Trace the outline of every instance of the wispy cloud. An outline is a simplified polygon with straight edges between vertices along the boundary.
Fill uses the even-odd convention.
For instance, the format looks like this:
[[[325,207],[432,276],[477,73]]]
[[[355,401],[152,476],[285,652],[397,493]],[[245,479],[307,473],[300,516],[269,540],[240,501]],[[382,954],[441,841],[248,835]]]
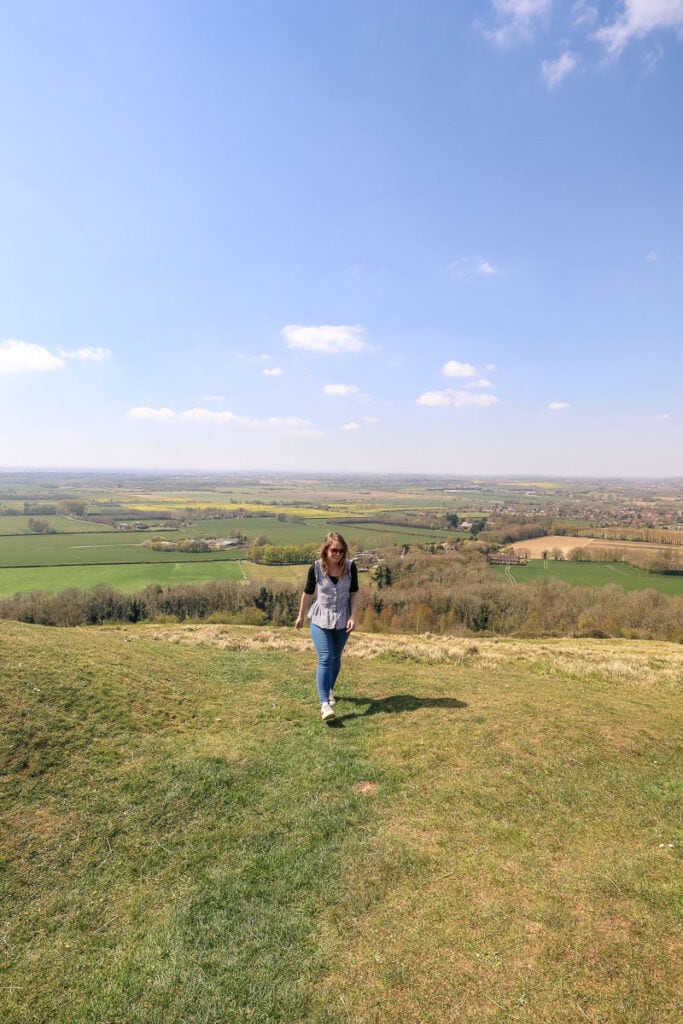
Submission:
[[[653,46],[645,53],[643,58],[646,68],[649,73],[653,73],[660,63],[664,56],[664,50],[660,43]]]
[[[450,276],[456,280],[466,282],[471,281],[476,277],[491,277],[501,273],[489,259],[479,256],[473,258],[469,257],[463,257],[450,263],[446,268]]]
[[[0,343],[0,374],[9,375],[30,372],[40,372],[56,370],[64,366],[63,359],[51,353],[44,347],[15,339],[11,339]]]
[[[379,418],[374,416],[363,416],[361,421],[367,424],[375,424],[380,422]]]
[[[527,40],[532,37],[535,24],[549,12],[551,5],[551,0],[492,0],[495,19],[493,28],[483,28],[482,33],[489,40],[499,46],[507,46],[520,41]]]
[[[673,30],[683,36],[683,0],[624,0],[621,11],[614,21],[597,30],[593,37],[604,46],[609,55],[618,57],[632,40],[640,39],[657,30]]]
[[[444,389],[446,390],[425,392],[416,401],[419,405],[434,407],[444,406],[461,407],[473,406],[483,408],[489,407],[497,403],[498,399],[495,395],[452,389]]]
[[[661,420],[669,420],[672,416],[668,413],[664,413],[657,415],[656,419]]]
[[[85,347],[74,350],[68,350],[60,349],[59,354],[63,359],[72,360],[81,360],[86,361],[101,362],[109,358],[112,354],[110,349],[105,347]]]
[[[649,263],[653,263],[657,262],[658,258],[658,254],[656,250],[650,250],[645,257],[645,261]]]
[[[360,429],[359,425],[356,421],[351,421],[344,424],[342,429],[346,431],[354,431]]]
[[[597,21],[599,14],[597,7],[585,0],[576,0],[572,9],[572,13],[575,24],[579,26],[591,26]]]
[[[225,400],[225,396],[221,395],[215,395],[211,396],[205,396],[202,400],[206,402],[217,403],[221,403]]]
[[[559,401],[555,401],[548,404],[547,408],[552,411],[557,411],[564,410],[570,408],[570,403],[566,402]]]
[[[274,367],[272,368],[266,368],[262,370],[262,374],[266,376],[280,376],[284,374],[284,370],[279,367]]]
[[[359,389],[356,385],[336,384],[326,384],[323,389],[323,393],[327,395],[342,396],[346,396],[358,393]]]
[[[192,423],[225,425],[232,424],[251,429],[284,429],[298,433],[312,433],[312,427],[309,420],[293,417],[286,418],[270,417],[260,419],[238,415],[229,411],[218,412],[202,408],[195,408],[178,412],[166,407],[154,408],[146,406],[131,408],[127,414],[128,418],[138,420],[148,420],[169,423]]]
[[[477,370],[472,364],[459,362],[455,360],[450,360],[444,364],[441,370],[442,374],[449,377],[475,377],[477,374]]]
[[[469,382],[465,386],[470,389],[492,389],[496,386],[492,382],[486,379],[481,378],[477,380]]]
[[[557,87],[563,79],[577,67],[578,63],[577,57],[569,51],[565,51],[560,57],[555,60],[544,60],[541,65],[541,75],[548,87],[551,91]]]
[[[282,329],[282,334],[289,348],[330,354],[353,353],[367,350],[369,346],[363,337],[364,329],[361,325],[325,325],[315,326],[289,325]]]

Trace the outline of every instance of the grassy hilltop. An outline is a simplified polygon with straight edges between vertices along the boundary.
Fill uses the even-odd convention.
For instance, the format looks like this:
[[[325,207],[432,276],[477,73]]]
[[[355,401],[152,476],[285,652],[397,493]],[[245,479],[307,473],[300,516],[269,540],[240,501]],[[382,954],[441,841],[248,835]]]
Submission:
[[[3,806],[0,1018],[4,1024],[295,1024],[392,1024],[396,1022],[670,1024],[677,1018],[677,921],[680,908],[679,749],[683,647],[643,641],[453,639],[353,636],[345,659],[336,727],[323,727],[315,709],[311,642],[293,631],[204,625],[53,629],[0,621],[0,696]]]

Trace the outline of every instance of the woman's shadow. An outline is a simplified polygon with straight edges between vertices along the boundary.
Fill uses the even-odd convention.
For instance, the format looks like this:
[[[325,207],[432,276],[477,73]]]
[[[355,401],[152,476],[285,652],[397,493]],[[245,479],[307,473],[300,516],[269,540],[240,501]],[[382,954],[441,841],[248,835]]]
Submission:
[[[393,714],[411,712],[424,708],[461,709],[468,706],[465,702],[449,697],[428,697],[422,698],[409,694],[400,694],[378,699],[366,697],[342,696],[338,697],[337,710],[337,717],[330,724],[338,727],[343,725],[344,720],[379,714]],[[339,703],[355,705],[359,709],[348,713],[339,714]]]

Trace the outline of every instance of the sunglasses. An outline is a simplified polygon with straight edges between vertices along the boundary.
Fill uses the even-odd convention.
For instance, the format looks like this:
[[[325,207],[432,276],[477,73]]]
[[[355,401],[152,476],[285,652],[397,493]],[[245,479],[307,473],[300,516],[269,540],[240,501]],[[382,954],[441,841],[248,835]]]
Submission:
[[[330,547],[329,549],[328,547],[328,552],[334,554],[343,554],[345,549],[341,548]]]

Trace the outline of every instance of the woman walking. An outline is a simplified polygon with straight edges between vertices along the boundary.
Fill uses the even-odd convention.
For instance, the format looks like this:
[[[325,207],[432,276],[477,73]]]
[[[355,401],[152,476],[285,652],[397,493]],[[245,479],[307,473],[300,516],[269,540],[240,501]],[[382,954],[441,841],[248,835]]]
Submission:
[[[339,673],[342,653],[348,637],[355,627],[355,614],[359,598],[357,570],[353,561],[348,558],[348,545],[339,533],[329,532],[321,547],[319,557],[310,568],[302,596],[298,616],[295,624],[297,629],[301,629],[307,613],[310,621],[311,634],[318,658],[316,681],[323,722],[335,719],[335,703],[334,686]]]

